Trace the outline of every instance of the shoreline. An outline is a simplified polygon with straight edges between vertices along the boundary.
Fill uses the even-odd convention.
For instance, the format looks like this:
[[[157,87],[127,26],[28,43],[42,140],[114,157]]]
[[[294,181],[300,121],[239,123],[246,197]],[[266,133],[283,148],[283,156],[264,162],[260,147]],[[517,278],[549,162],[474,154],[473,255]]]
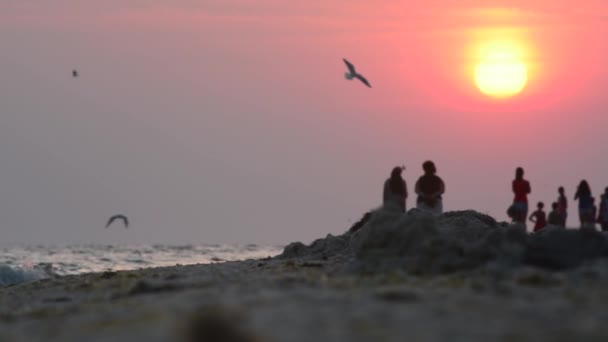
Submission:
[[[367,231],[381,237],[379,229],[388,229],[391,216],[384,216],[380,225],[367,224],[359,233],[322,238],[309,245],[293,244],[287,247],[283,255],[271,258],[208,264],[152,268],[130,271],[93,273],[42,280],[0,288],[0,341],[352,341],[444,341],[499,340],[503,341],[574,340],[602,341],[608,338],[605,309],[608,302],[608,258],[585,260],[580,266],[559,270],[552,270],[524,264],[506,267],[500,263],[490,262],[480,266],[460,263],[450,265],[463,267],[422,273],[393,266],[394,256],[372,253],[374,259],[357,249],[372,242],[363,240]],[[448,222],[455,227],[460,221],[469,233],[486,217],[460,214],[436,223],[440,233]],[[399,221],[398,227],[413,241],[416,233],[427,232],[426,217]],[[375,269],[354,266],[371,260],[379,267]],[[416,260],[428,262],[421,254],[416,254]],[[391,244],[381,247],[386,252],[392,249]],[[497,225],[495,231],[511,228]],[[400,259],[413,266],[410,259]]]

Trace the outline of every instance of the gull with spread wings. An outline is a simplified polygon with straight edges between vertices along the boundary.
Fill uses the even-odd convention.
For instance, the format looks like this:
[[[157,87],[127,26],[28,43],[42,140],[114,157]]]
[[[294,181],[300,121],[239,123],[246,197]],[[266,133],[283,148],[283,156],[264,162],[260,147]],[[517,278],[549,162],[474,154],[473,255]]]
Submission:
[[[345,73],[345,78],[348,80],[353,80],[351,79],[356,78],[358,79],[368,87],[371,88],[371,86],[369,82],[360,74],[356,72],[354,65],[347,60],[343,58],[344,63],[345,63],[348,68],[349,71]]]
[[[124,215],[119,214],[111,217],[109,219],[107,223],[105,228],[108,228],[114,221],[118,220],[122,220],[126,229],[127,228],[129,227],[129,222],[128,218]]]

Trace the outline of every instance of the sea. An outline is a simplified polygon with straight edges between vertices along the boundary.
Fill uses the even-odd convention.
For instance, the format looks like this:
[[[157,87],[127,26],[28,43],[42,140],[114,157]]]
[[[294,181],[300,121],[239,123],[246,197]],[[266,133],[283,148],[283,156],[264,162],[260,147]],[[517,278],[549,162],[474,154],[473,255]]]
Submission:
[[[38,245],[34,246],[17,246],[0,248],[0,286],[5,286],[57,276],[109,271],[130,270],[145,268],[194,264],[203,264],[252,259],[259,259],[278,255],[282,252],[283,246],[265,246],[253,244],[241,245],[208,244],[200,245],[168,245],[157,244],[153,245],[85,245],[49,246]]]

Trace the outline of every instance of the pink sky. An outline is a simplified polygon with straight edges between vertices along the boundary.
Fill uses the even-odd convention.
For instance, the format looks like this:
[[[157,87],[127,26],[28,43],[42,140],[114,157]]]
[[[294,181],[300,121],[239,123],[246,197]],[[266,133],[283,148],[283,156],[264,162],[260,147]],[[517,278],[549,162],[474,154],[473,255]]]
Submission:
[[[608,184],[608,162],[602,158],[607,143],[604,89],[608,89],[607,56],[608,4],[599,0],[573,6],[571,1],[463,1],[385,2],[333,0],[319,1],[171,1],[57,1],[41,3],[17,1],[0,3],[0,40],[3,44],[0,66],[0,151],[4,170],[0,174],[3,242],[235,242],[284,243],[341,233],[364,212],[380,204],[381,185],[394,165],[407,164],[406,180],[412,189],[425,159],[433,159],[446,183],[445,210],[475,209],[505,220],[505,211],[512,198],[509,186],[516,166],[523,166],[532,185],[531,201],[553,202],[558,185],[564,185],[570,199],[580,178],[589,179],[595,196]],[[498,37],[520,40],[529,47],[528,64],[532,71],[525,92],[507,101],[494,101],[480,94],[472,81],[470,47],[479,41]],[[122,210],[132,217],[133,229],[125,233],[100,230],[107,216]],[[372,89],[344,80],[343,56],[351,60],[372,81]],[[82,76],[76,80],[70,78],[70,70],[78,68]],[[575,204],[571,202],[570,225],[575,225]]]

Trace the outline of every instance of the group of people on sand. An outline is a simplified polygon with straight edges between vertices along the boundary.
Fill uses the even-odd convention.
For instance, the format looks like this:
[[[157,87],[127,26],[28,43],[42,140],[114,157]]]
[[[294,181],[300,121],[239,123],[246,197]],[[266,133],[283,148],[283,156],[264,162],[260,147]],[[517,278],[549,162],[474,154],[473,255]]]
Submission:
[[[442,214],[443,210],[442,196],[445,191],[445,185],[442,179],[436,175],[437,170],[435,164],[431,161],[425,161],[422,165],[424,173],[417,181],[415,185],[415,192],[417,196],[417,208],[437,215]],[[408,196],[408,192],[406,182],[402,177],[402,173],[406,168],[403,166],[393,168],[390,177],[384,182],[383,199],[384,206],[391,206],[398,209],[404,213],[406,210],[406,200]]]
[[[537,209],[528,217],[528,201],[527,197],[531,192],[530,183],[524,177],[524,169],[519,166],[516,170],[515,178],[512,183],[512,189],[515,195],[513,203],[509,208],[507,212],[514,222],[525,224],[527,219],[534,223],[533,231],[536,232],[544,228],[548,225],[565,227],[568,215],[567,211],[568,207],[568,203],[563,186],[558,187],[558,197],[556,201],[552,203],[551,210],[548,217],[544,211],[544,202],[537,202]],[[578,209],[581,228],[590,228],[595,229],[597,222],[601,225],[602,231],[608,231],[608,187],[606,187],[604,193],[601,197],[599,208],[595,205],[595,200],[592,194],[589,184],[586,180],[582,180],[579,184],[573,200],[578,200]]]
[[[558,190],[558,198],[552,205],[548,217],[544,210],[544,202],[538,202],[536,210],[528,217],[528,196],[531,192],[530,182],[524,178],[524,171],[522,167],[517,167],[515,174],[515,178],[512,183],[512,190],[515,195],[512,205],[508,209],[507,213],[514,222],[525,225],[527,219],[534,223],[533,232],[539,231],[549,225],[565,227],[568,215],[568,201],[566,197],[564,187],[560,186]],[[445,192],[445,185],[442,179],[436,175],[437,171],[435,164],[431,161],[425,161],[422,165],[424,173],[417,181],[415,185],[415,192],[417,196],[416,204],[417,208],[437,215],[442,214],[443,210],[442,196]],[[595,200],[591,192],[590,186],[586,180],[582,180],[578,186],[574,198],[578,203],[579,216],[581,228],[595,228],[598,222],[601,226],[602,231],[608,231],[608,186],[601,196],[599,207],[595,205]],[[393,207],[405,213],[408,191],[406,183],[401,174],[405,170],[404,166],[393,167],[390,177],[384,182],[383,197],[383,205]]]

